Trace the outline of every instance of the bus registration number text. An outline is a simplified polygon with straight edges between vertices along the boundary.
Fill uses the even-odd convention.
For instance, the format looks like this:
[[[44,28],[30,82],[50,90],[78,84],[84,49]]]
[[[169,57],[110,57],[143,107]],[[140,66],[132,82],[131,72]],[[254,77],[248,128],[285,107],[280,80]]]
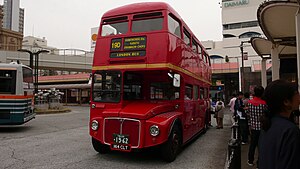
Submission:
[[[114,134],[113,133],[113,137],[114,143],[121,144],[129,144],[129,139],[128,135]]]
[[[129,143],[130,143],[129,140],[129,136],[127,135],[117,134],[113,134],[113,139],[114,143],[111,144],[111,149],[116,150],[127,151],[131,151],[131,147]]]

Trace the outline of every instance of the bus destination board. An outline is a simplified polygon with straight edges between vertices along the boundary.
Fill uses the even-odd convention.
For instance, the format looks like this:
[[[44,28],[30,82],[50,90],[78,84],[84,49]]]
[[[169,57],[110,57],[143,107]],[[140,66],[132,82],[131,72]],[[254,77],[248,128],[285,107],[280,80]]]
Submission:
[[[146,49],[146,37],[131,37],[129,38],[125,38],[124,41],[124,50],[137,50]]]
[[[131,57],[144,56],[146,55],[146,51],[132,51],[128,52],[114,52],[110,54],[110,57],[113,58],[127,57]]]
[[[122,38],[112,39],[111,44],[111,52],[110,57],[113,58],[128,57],[132,57],[145,56],[146,54],[146,50],[145,52],[147,40],[146,36],[141,36],[143,37],[132,37],[124,38],[124,42]]]

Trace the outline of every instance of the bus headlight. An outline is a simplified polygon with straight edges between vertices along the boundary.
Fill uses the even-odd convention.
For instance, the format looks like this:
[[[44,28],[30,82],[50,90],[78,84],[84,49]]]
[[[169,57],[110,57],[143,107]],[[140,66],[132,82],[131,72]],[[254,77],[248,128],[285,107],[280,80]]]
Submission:
[[[95,131],[98,130],[98,125],[99,127],[98,121],[94,120],[91,122],[91,129]]]
[[[154,137],[159,135],[159,127],[156,125],[152,125],[150,128],[150,132],[151,136],[155,136]]]

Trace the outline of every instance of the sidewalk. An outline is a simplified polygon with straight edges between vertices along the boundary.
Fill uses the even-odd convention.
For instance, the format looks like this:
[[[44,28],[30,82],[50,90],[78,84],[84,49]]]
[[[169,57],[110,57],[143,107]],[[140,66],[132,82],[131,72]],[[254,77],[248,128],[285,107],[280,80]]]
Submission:
[[[254,166],[249,166],[247,163],[248,154],[249,144],[245,144],[247,145],[241,145],[241,169],[256,169],[257,153],[258,149],[256,149],[255,153],[256,153],[255,157]]]
[[[258,150],[256,148],[254,165],[255,164],[254,166],[249,166],[247,163],[248,155],[249,143],[245,145],[241,145],[241,169],[256,169],[257,165],[256,167],[257,154]],[[225,115],[224,119],[224,123],[227,124],[224,126],[230,125],[228,124],[232,124],[231,118],[232,114],[229,109],[230,108],[225,108],[227,109],[225,113],[223,114]],[[215,121],[214,117],[213,119],[212,117],[212,121]],[[228,138],[228,142],[230,139],[232,138]],[[227,160],[226,163],[227,165]]]

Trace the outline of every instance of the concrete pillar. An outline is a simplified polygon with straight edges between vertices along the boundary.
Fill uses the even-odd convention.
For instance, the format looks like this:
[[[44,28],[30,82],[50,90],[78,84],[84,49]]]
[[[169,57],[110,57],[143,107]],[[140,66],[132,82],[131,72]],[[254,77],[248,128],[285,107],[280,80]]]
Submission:
[[[243,61],[239,61],[239,58],[237,58],[238,66],[239,71],[238,69],[239,77],[239,91],[242,91],[242,86],[241,73],[241,67],[242,69],[241,62]]]
[[[82,89],[79,89],[79,105],[83,104],[82,103]]]
[[[300,9],[299,7],[296,15],[296,36],[297,52],[297,71],[298,69],[297,75],[298,85],[298,89],[300,92],[300,87],[299,89],[300,83],[300,29],[299,31],[300,27]]]
[[[280,78],[279,75],[280,62],[279,58],[279,54],[278,45],[273,44],[271,51],[272,65],[272,81],[277,80]]]
[[[266,59],[262,59],[261,64],[261,76],[262,84],[261,84],[265,89],[267,85],[267,79],[266,64]]]
[[[65,89],[66,93],[65,91],[65,105],[69,104],[68,103],[68,89]]]

